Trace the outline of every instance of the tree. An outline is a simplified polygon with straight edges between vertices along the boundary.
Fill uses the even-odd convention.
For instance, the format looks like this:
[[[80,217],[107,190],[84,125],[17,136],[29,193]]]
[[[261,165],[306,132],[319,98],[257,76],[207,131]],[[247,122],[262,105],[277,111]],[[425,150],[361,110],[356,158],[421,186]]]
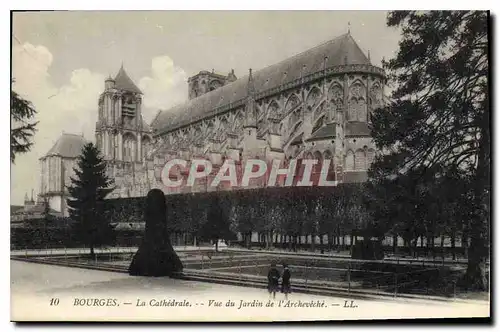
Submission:
[[[37,112],[30,101],[24,99],[18,94],[15,91],[11,90],[11,141],[10,145],[11,149],[11,163],[14,163],[16,154],[29,152],[33,144],[32,139],[36,131],[36,126],[38,122],[30,122],[34,117]]]
[[[109,243],[112,239],[113,230],[110,221],[103,217],[103,199],[115,188],[111,188],[113,181],[106,174],[106,164],[94,143],[88,143],[83,147],[82,152],[77,161],[77,167],[74,168],[75,176],[71,178],[71,184],[68,188],[70,198],[67,199],[70,216],[75,222],[75,236],[84,243],[89,246],[92,258],[95,258],[94,248]]]
[[[216,196],[214,196],[213,200],[208,212],[207,217],[207,221],[202,225],[201,230],[201,235],[203,239],[211,240],[215,242],[215,247],[217,253],[218,251],[218,243],[219,239],[223,239],[228,240],[232,239],[232,235],[230,231],[230,226],[228,216],[221,205],[220,199]]]
[[[399,51],[393,59],[384,64],[389,73],[388,77],[395,86],[390,103],[383,109],[375,111],[372,116],[372,136],[378,149],[385,152],[376,158],[370,170],[370,178],[381,179],[403,173],[419,167],[430,170],[437,168],[444,170],[454,168],[468,171],[473,179],[471,183],[474,189],[472,202],[461,208],[470,210],[470,245],[467,275],[469,285],[479,289],[486,289],[485,262],[488,257],[490,189],[490,115],[488,87],[488,13],[476,11],[396,11],[389,14],[387,22],[390,27],[401,27],[402,39],[399,44]]]

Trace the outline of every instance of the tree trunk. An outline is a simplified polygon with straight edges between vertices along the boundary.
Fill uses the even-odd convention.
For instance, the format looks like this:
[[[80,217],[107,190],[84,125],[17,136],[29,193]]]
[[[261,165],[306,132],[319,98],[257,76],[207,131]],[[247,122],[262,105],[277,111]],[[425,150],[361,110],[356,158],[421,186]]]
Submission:
[[[311,251],[314,252],[315,252],[315,234],[311,234]]]
[[[467,259],[468,257],[468,237],[466,232],[465,231],[462,235],[461,242],[461,246],[462,244],[464,258]]]
[[[489,95],[487,94],[484,104],[485,110],[481,115],[480,122],[481,128],[478,157],[478,162],[476,170],[474,188],[474,212],[467,228],[469,232],[470,242],[470,246],[468,252],[468,265],[466,275],[466,282],[472,289],[483,290],[487,290],[488,286],[486,276],[486,262],[489,256],[490,230],[489,206],[490,202],[490,192],[488,187],[490,182],[490,151],[491,147],[490,132],[490,118]]]
[[[96,259],[95,258],[95,253],[93,244],[91,244],[90,247],[90,255],[92,260]]]
[[[320,240],[320,245],[321,249],[319,250],[324,251],[324,240],[323,238],[324,234],[321,234],[319,238]]]
[[[415,238],[413,242],[413,246],[414,250],[413,249],[414,256],[412,257],[417,258],[418,258],[418,252],[417,248],[418,242],[418,238],[419,237]]]
[[[408,253],[411,258],[413,256],[412,243],[411,239],[406,239],[404,240],[405,242],[405,246],[408,250]]]
[[[218,252],[218,245],[219,239],[215,239],[215,252]]]
[[[432,234],[431,247],[432,254],[432,258],[435,259],[435,234]]]
[[[195,248],[197,245],[197,239],[195,234],[193,237],[193,244]]]
[[[440,242],[441,252],[442,259],[444,259],[445,255],[444,248],[444,242],[445,238],[444,234],[441,234],[440,238],[441,244]]]
[[[398,239],[398,235],[393,235],[393,254],[395,255],[397,253]]]
[[[455,238],[456,236],[454,232],[453,232],[451,236],[451,243],[452,259],[454,260],[456,259],[455,244],[455,240],[456,240]]]

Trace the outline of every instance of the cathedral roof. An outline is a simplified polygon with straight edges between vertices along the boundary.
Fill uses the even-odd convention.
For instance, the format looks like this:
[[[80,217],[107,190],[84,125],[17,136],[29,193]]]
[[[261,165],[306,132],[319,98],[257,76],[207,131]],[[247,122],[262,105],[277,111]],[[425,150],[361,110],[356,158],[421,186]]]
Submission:
[[[142,94],[141,90],[139,89],[128,75],[124,69],[122,65],[118,73],[114,79],[115,83],[114,87],[119,90],[121,90]]]
[[[63,133],[49,151],[44,157],[56,155],[66,158],[74,158],[78,157],[81,153],[83,146],[88,142],[80,135],[65,133]]]
[[[275,64],[254,72],[253,77],[257,94],[264,91],[289,83],[306,76],[321,71],[325,68],[329,68],[348,64],[352,65],[361,64],[370,65],[370,61],[356,43],[350,34],[346,34]],[[202,95],[185,103],[161,112],[154,122],[153,127],[159,133],[173,129],[199,119],[207,115],[216,108],[241,100],[247,96],[248,75],[212,91]]]
[[[294,138],[292,142],[289,144],[293,146],[294,145],[298,145],[302,143],[303,133],[301,133],[301,134]]]
[[[345,136],[371,136],[371,130],[369,127],[368,123],[364,122],[346,122]]]
[[[336,136],[336,124],[334,123],[330,123],[324,126],[323,126],[314,132],[306,141],[319,140],[330,138],[335,138]]]

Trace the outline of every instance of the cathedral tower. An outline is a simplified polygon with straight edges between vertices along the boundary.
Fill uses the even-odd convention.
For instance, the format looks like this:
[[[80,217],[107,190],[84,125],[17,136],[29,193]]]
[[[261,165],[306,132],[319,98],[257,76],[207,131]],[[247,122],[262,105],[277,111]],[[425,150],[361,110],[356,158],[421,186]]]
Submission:
[[[151,142],[151,129],[144,121],[142,115],[142,93],[125,71],[122,65],[118,73],[114,79],[110,77],[106,79],[104,92],[100,95],[98,120],[96,127],[96,143],[108,164],[109,177],[114,178],[119,192],[127,193],[134,190],[136,170],[140,169],[144,161],[147,149]]]

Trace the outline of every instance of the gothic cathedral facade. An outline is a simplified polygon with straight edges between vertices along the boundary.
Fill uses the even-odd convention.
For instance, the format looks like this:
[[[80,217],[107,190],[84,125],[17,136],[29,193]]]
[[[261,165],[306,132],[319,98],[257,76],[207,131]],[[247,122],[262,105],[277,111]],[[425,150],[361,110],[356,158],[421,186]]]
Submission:
[[[385,77],[383,69],[372,65],[369,57],[363,53],[351,35],[347,33],[316,47],[255,72],[250,71],[247,76],[237,79],[232,71],[227,77],[205,71],[189,79],[189,100],[185,103],[160,113],[151,124],[154,142],[148,167],[154,170],[152,187],[160,188],[168,193],[213,190],[220,189],[204,186],[166,189],[161,182],[162,167],[168,160],[180,158],[186,160],[205,158],[217,167],[227,158],[243,163],[247,160],[257,158],[268,162],[275,160],[303,159],[330,160],[337,183],[362,182],[367,180],[367,171],[375,156],[375,149],[370,130],[370,113],[383,104]]]

